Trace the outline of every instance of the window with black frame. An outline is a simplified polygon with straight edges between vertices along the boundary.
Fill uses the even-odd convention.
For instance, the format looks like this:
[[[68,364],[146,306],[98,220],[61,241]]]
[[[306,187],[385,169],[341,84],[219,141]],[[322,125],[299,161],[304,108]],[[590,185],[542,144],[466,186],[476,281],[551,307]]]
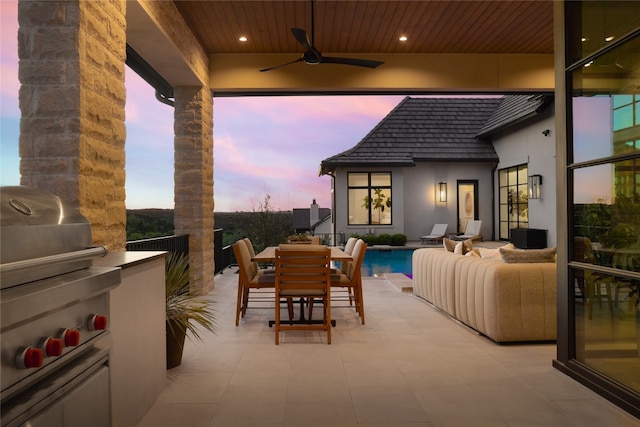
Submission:
[[[570,72],[572,134],[569,143],[568,182],[570,186],[572,229],[570,276],[573,296],[575,333],[575,359],[624,386],[640,393],[640,311],[638,295],[640,280],[640,95],[637,76],[640,72],[637,54],[640,50],[640,35],[585,63]]]
[[[387,172],[353,172],[348,174],[348,225],[390,225],[392,222],[391,183],[391,173]]]
[[[514,228],[528,228],[528,183],[527,176],[528,168],[526,164],[512,167],[499,170],[498,174],[499,180],[499,238],[503,240],[510,240],[510,230]]]

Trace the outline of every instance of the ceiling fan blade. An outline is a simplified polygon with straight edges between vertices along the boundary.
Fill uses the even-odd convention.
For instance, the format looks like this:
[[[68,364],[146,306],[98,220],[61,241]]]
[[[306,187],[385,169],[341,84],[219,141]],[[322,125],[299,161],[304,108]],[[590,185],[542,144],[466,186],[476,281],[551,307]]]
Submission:
[[[315,49],[312,45],[307,32],[305,30],[297,28],[291,28],[291,31],[294,36],[299,43],[307,50],[315,50]]]
[[[375,68],[381,65],[385,62],[370,60],[352,58],[330,57],[322,56],[322,63],[327,63],[349,65],[358,66],[370,68]]]
[[[264,72],[272,70],[286,66],[295,63],[304,61],[303,60],[303,58],[301,57],[289,62],[274,66],[258,70],[261,72]]]

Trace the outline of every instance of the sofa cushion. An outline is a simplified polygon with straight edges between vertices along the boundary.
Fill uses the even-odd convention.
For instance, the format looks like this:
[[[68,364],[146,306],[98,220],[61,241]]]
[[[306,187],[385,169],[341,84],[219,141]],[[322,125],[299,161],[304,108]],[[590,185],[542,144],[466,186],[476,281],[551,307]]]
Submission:
[[[555,262],[557,249],[556,247],[543,249],[510,249],[502,247],[498,249],[505,263],[542,263]]]

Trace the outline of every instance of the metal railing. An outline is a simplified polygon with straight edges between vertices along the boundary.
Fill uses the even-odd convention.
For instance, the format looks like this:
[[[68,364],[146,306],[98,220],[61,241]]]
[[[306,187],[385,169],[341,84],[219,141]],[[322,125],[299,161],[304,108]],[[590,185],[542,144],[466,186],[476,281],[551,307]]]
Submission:
[[[183,235],[173,236],[167,236],[126,242],[126,251],[163,251],[176,252],[174,253],[189,255],[189,237],[188,233]]]
[[[189,234],[168,236],[126,242],[126,251],[165,251],[188,255],[189,253]],[[214,229],[214,274],[218,274],[228,267],[235,264],[232,248],[231,246],[223,246],[223,229]]]

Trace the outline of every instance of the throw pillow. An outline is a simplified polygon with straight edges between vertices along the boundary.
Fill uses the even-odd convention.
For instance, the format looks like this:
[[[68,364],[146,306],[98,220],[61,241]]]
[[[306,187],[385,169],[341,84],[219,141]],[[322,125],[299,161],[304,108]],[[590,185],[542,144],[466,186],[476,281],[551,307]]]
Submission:
[[[556,257],[557,247],[541,249],[512,249],[500,248],[499,250],[501,255],[505,262],[510,263],[547,263],[556,261]]]
[[[478,249],[473,249],[471,250],[465,254],[465,256],[472,257],[480,257],[480,254]]]
[[[467,239],[467,240],[459,242],[455,245],[454,249],[454,253],[456,254],[465,255],[469,252],[473,250],[472,243],[471,239]]]
[[[443,245],[446,250],[450,252],[454,252],[455,247],[457,242],[449,239],[447,238],[443,238]]]
[[[511,242],[499,248],[486,248],[480,247],[478,249],[480,253],[480,257],[483,258],[497,261],[504,262],[503,258],[500,252],[500,249],[512,250],[516,248]]]
[[[497,247],[496,249],[480,247],[478,250],[481,258],[498,260],[502,261],[503,260],[497,258],[498,255],[499,257],[499,253]]]

